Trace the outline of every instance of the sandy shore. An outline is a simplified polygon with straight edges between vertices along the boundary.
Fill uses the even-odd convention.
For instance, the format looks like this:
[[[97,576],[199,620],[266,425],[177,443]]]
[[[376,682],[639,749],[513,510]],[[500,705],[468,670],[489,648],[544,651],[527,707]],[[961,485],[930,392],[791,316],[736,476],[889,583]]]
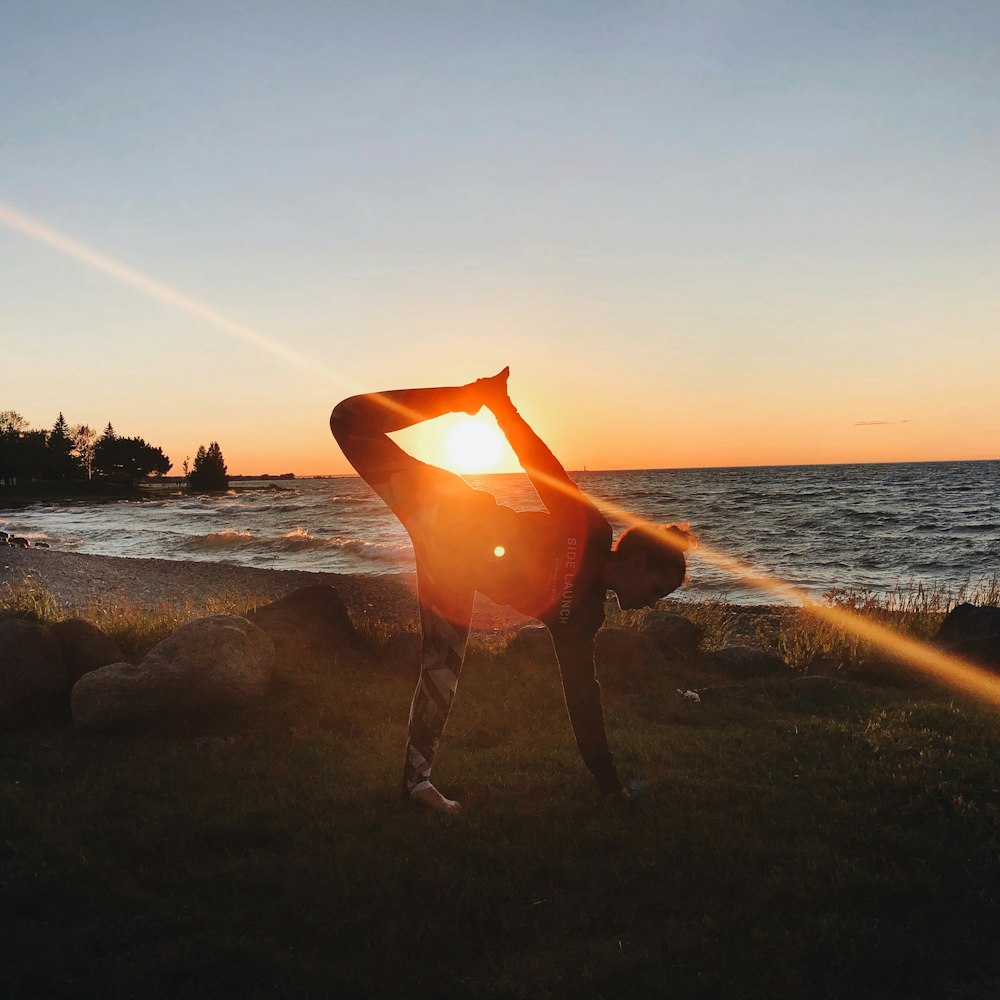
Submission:
[[[179,605],[188,602],[197,607],[209,599],[229,595],[266,603],[301,587],[319,583],[334,585],[347,605],[377,617],[397,620],[416,619],[417,611],[413,575],[391,575],[375,576],[253,568],[217,562],[141,559],[91,555],[48,549],[4,548],[0,550],[0,597],[5,585],[19,585],[27,576],[49,591],[65,609],[82,609],[99,602],[123,600],[134,606]],[[530,621],[508,608],[501,608],[481,596],[477,598],[473,627],[477,633],[508,629]]]

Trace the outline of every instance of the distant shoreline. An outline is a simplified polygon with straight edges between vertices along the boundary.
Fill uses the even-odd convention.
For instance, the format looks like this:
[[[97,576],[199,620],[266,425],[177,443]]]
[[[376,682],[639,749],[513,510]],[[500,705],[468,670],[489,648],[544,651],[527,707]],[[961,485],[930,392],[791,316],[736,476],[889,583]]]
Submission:
[[[37,482],[13,487],[0,487],[0,509],[17,509],[40,502],[70,503],[74,502],[95,503],[135,500],[160,499],[166,496],[178,496],[188,494],[183,477],[163,477],[162,479],[147,481],[132,487],[103,481],[70,480]],[[240,489],[246,482],[263,483],[287,483],[296,481],[285,477],[270,477],[230,476],[231,488]],[[275,489],[290,489],[293,487],[276,485]],[[193,491],[200,494],[211,491]]]

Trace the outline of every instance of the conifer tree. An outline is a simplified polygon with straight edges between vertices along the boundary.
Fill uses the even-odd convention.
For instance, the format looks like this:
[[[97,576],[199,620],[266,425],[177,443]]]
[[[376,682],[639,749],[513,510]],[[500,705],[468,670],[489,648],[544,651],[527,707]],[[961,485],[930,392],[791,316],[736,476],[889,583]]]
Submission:
[[[207,450],[203,445],[199,446],[188,480],[189,488],[193,490],[206,491],[223,491],[228,489],[229,485],[228,470],[218,443],[212,441]]]
[[[53,478],[78,478],[82,472],[82,467],[80,461],[73,453],[74,443],[69,426],[61,411],[47,439],[47,475]]]

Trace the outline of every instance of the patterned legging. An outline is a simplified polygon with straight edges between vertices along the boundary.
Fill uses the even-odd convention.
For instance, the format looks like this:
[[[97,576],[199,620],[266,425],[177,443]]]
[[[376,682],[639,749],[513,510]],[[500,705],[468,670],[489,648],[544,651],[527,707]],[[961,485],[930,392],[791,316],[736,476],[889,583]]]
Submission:
[[[351,464],[398,516],[414,542],[417,558],[417,577],[422,633],[421,665],[418,683],[411,703],[403,778],[404,794],[411,796],[430,786],[431,767],[456,693],[472,617],[474,590],[455,580],[453,571],[441,560],[440,517],[435,514],[444,497],[453,505],[474,497],[475,491],[457,475],[415,460],[382,432],[365,397],[348,399],[337,407],[331,421],[332,431]]]
[[[463,663],[471,619],[473,594],[457,601],[454,594],[445,595],[429,581],[427,573],[418,570],[418,588],[422,633],[420,675],[410,708],[403,777],[404,794],[411,796],[429,787],[431,768],[456,692]]]

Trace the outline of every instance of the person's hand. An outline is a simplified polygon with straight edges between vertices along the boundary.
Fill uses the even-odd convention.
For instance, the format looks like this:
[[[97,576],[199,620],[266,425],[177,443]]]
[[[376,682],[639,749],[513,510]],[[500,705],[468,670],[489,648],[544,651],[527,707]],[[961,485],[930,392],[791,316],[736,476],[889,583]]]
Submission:
[[[607,793],[605,797],[607,802],[616,808],[634,812],[638,809],[638,804],[642,797],[643,785],[641,779],[634,779],[628,787],[623,787],[614,792]]]

